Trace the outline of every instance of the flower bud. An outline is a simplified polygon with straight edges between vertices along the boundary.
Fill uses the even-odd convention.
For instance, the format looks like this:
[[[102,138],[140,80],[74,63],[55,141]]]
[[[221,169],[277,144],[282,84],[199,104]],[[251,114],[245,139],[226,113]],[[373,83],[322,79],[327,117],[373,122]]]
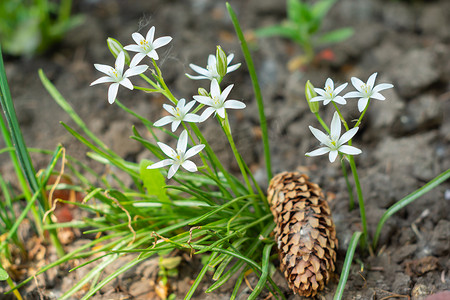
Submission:
[[[312,113],[317,113],[319,110],[319,102],[311,102],[310,100],[315,97],[317,96],[317,94],[314,90],[314,87],[309,80],[308,80],[305,87],[305,93],[306,99],[308,103],[310,109]]]
[[[124,52],[125,56],[125,62],[128,66],[130,63],[130,57],[127,51],[125,50],[124,49],[123,45],[115,39],[113,38],[108,38],[107,41],[108,48],[116,59],[120,52]]]
[[[209,97],[209,93],[203,88],[199,88],[198,91],[198,95]]]
[[[225,53],[220,46],[217,46],[216,55],[216,66],[218,75],[222,78],[226,75],[227,71],[227,57]]]

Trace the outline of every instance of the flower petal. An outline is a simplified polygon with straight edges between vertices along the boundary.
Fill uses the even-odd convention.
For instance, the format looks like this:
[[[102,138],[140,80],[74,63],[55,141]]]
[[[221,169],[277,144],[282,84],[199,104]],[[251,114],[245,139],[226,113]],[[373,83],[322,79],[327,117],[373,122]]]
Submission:
[[[344,105],[347,103],[345,99],[343,98],[345,97],[340,96],[336,96],[333,100],[334,102],[339,104]]]
[[[326,98],[322,96],[315,96],[317,97],[312,97],[314,98],[310,99],[310,102],[315,102],[322,101],[326,100]]]
[[[228,109],[242,109],[246,107],[246,106],[243,102],[236,100],[228,100],[224,103],[223,107]]]
[[[179,120],[175,120],[177,119],[173,120],[171,127],[172,132],[175,132],[179,125],[180,125],[181,121]]]
[[[309,156],[317,156],[325,154],[329,152],[331,150],[327,147],[322,147],[320,148],[310,152],[308,152],[304,155]]]
[[[134,88],[133,85],[129,79],[127,78],[123,78],[119,83],[125,87],[131,90],[135,89]]]
[[[149,57],[155,59],[153,60],[158,60],[159,58],[159,57],[156,51],[154,49],[152,50],[146,54]]]
[[[102,83],[106,83],[115,82],[115,80],[108,76],[104,76],[100,78],[91,83],[90,86]]]
[[[212,98],[216,97],[220,97],[221,95],[220,91],[220,87],[216,79],[214,79],[211,81],[210,88],[210,93]]]
[[[341,121],[338,112],[335,112],[332,119],[330,131],[330,136],[332,141],[338,141],[341,131]]]
[[[172,39],[173,38],[169,36],[165,36],[163,37],[158,38],[153,42],[153,46],[155,50],[156,49],[164,46],[168,44]]]
[[[339,151],[346,154],[355,155],[361,154],[362,152],[361,150],[355,147],[347,145],[344,145],[339,148]]]
[[[186,160],[186,162],[185,160],[181,166],[185,169],[190,172],[196,172],[198,170],[196,164],[189,160]]]
[[[212,107],[207,107],[209,108],[206,108],[200,117],[199,122],[203,122],[213,114],[216,110]]]
[[[371,89],[374,87],[376,76],[377,78],[377,72],[373,73],[368,79],[367,84]]]
[[[94,67],[99,71],[109,76],[110,74],[110,72],[113,68],[110,66],[102,64],[94,64]]]
[[[168,179],[172,178],[175,174],[179,168],[180,165],[178,163],[174,163],[170,168],[168,174]]]
[[[327,78],[325,85],[325,88],[328,87],[332,90],[334,90],[334,83],[332,79],[331,78]]]
[[[134,67],[138,65],[142,60],[145,56],[146,58],[146,54],[140,52],[136,54],[133,58],[130,63],[130,67]]]
[[[196,101],[194,100],[193,100],[189,102],[185,105],[182,106],[184,106],[183,110],[185,114],[186,113],[191,110],[194,105],[195,105]],[[185,99],[180,99],[180,101],[183,100],[185,101]]]
[[[336,150],[331,150],[329,154],[329,160],[332,164],[335,161],[338,155],[338,151]]]
[[[204,149],[205,145],[204,144],[200,144],[192,147],[186,151],[185,155],[185,159],[187,159],[195,155]]]
[[[135,66],[131,67],[124,73],[124,77],[128,77],[137,75],[145,72],[148,68],[148,66],[146,65],[138,65],[140,66]]]
[[[225,118],[225,109],[223,106],[221,107],[217,109],[216,108],[216,113],[220,115],[219,116],[223,119]]]
[[[220,96],[220,98],[223,100],[221,101],[225,101],[234,85],[232,84],[228,86],[223,90],[223,91]]]
[[[205,76],[201,75],[203,76],[197,76],[191,75],[187,73],[184,74],[190,79],[195,80],[210,79],[209,77]]]
[[[123,73],[123,72],[125,61],[125,55],[123,51],[121,51],[117,57],[115,63],[115,67],[118,72],[121,76]]]
[[[166,125],[174,121],[174,117],[172,116],[166,116],[157,121],[153,124],[156,127],[158,127]]]
[[[238,69],[241,65],[241,63],[240,63],[230,66],[227,67],[227,73],[233,72],[234,71]]]
[[[160,161],[149,166],[147,166],[147,169],[155,169],[167,166],[167,165],[171,165],[175,162],[174,161],[173,159],[165,159],[161,161]]]
[[[342,97],[347,98],[358,98],[363,96],[364,95],[360,92],[356,91],[352,91],[347,93]]]
[[[184,118],[183,119],[184,122],[192,122],[194,123],[199,122],[200,117],[198,115],[194,114],[186,114]]]
[[[114,103],[115,100],[118,92],[119,85],[118,83],[115,83],[111,84],[108,90],[108,101],[110,104]]]
[[[334,92],[336,95],[340,93],[341,91],[347,87],[348,83],[345,83],[341,85],[334,90]]]
[[[362,90],[362,86],[363,86],[366,84],[359,79],[355,77],[352,77],[351,80],[352,84],[357,90],[358,91],[362,93],[363,92]]]
[[[124,49],[129,51],[136,52],[141,52],[142,50],[143,49],[139,46],[135,44],[131,44],[133,45],[128,45],[124,47]]]
[[[146,39],[149,43],[153,43],[155,31],[155,27],[153,25],[149,30],[146,35]]]
[[[201,67],[194,64],[191,64],[189,65],[191,69],[192,69],[196,72],[200,74],[208,77],[209,73],[210,72],[206,69],[202,68]]]
[[[215,66],[217,62],[216,59],[216,57],[212,54],[211,53],[208,57],[207,64],[209,66]]]
[[[379,100],[385,100],[386,98],[381,94],[377,92],[377,93],[372,94],[371,97],[371,98]]]
[[[360,98],[358,102],[358,109],[360,112],[364,111],[364,110],[366,107],[368,103],[369,98]]]
[[[309,128],[312,133],[321,143],[325,145],[330,146],[330,139],[326,134],[319,130],[311,126],[309,126]]]
[[[213,101],[210,97],[198,95],[192,97],[196,100],[196,101],[200,103],[208,106],[212,106],[213,105]]]
[[[146,39],[140,34],[141,33],[136,32],[132,34],[132,38],[136,43],[139,47],[141,41]]]
[[[161,142],[157,142],[157,144],[164,153],[165,154],[169,157],[173,159],[177,158],[176,157],[176,152],[169,146]]]
[[[353,138],[353,137],[357,132],[359,128],[360,127],[354,127],[343,134],[340,138],[338,142],[339,147],[341,145],[342,145],[347,142],[351,139]]]
[[[373,89],[373,93],[379,92],[383,90],[392,88],[395,87],[391,84],[385,83],[377,85]]]
[[[177,145],[177,150],[181,151],[184,154],[186,151],[188,140],[188,135],[186,130],[182,130],[184,131],[180,134]]]

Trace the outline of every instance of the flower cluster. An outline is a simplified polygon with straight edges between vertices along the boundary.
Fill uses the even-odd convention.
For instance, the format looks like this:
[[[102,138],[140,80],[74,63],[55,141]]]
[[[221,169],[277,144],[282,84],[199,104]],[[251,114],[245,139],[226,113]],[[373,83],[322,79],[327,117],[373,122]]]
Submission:
[[[336,109],[331,123],[330,130],[324,126],[329,135],[311,126],[308,127],[312,133],[321,143],[323,147],[304,154],[307,156],[316,156],[328,153],[330,162],[334,162],[339,154],[356,155],[361,153],[361,150],[352,146],[344,144],[350,141],[357,132],[359,128],[358,126],[368,106],[370,99],[385,100],[385,97],[378,92],[394,87],[393,85],[386,83],[375,85],[375,80],[378,73],[373,73],[368,79],[367,84],[355,77],[351,77],[352,84],[356,90],[347,93],[343,96],[338,95],[348,86],[347,82],[335,88],[333,80],[329,77],[326,81],[324,89],[316,88],[312,89],[308,81],[306,89],[307,100],[312,108],[311,102],[323,101],[323,105],[327,105],[332,101]],[[345,98],[359,98],[358,103],[358,110],[362,113],[358,121],[352,129],[349,129],[344,120],[344,125],[347,130],[340,138],[341,126],[341,115],[337,104],[345,105],[347,102]],[[311,109],[319,119],[317,112],[318,108]]]
[[[163,108],[170,114],[155,122],[154,126],[158,127],[170,124],[172,132],[176,131],[181,123],[186,129],[186,123],[204,122],[213,114],[222,119],[227,119],[226,109],[242,109],[247,106],[241,101],[226,99],[234,85],[229,85],[222,92],[219,84],[225,75],[239,68],[241,64],[229,65],[234,58],[233,54],[226,56],[224,51],[218,45],[216,55],[209,55],[206,69],[190,63],[190,67],[201,76],[195,76],[186,74],[188,78],[195,80],[210,79],[210,93],[203,89],[199,89],[199,95],[192,96],[194,100],[187,103],[184,98],[178,100],[174,98],[168,97],[174,105],[163,104]],[[173,39],[169,35],[155,39],[155,27],[151,27],[145,38],[139,33],[133,33],[132,37],[136,44],[128,45],[123,47],[115,40],[110,48],[117,56],[114,68],[106,65],[96,64],[94,65],[97,70],[108,75],[93,81],[91,85],[102,83],[111,83],[108,93],[108,102],[112,104],[116,98],[120,84],[131,90],[135,89],[128,77],[144,73],[149,67],[145,65],[137,65],[146,57],[150,57],[155,68],[158,68],[155,62],[159,57],[157,49],[166,45]],[[188,142],[188,133],[185,128],[179,136],[176,150],[161,142],[157,143],[162,152],[169,157],[146,168],[150,169],[171,166],[168,172],[169,179],[175,175],[180,166],[191,173],[198,170],[196,164],[188,159],[197,154],[204,148],[204,144],[196,145],[187,150]],[[129,69],[123,72],[127,56],[126,50],[138,53],[131,60]],[[167,95],[168,91],[161,88],[159,84],[154,83],[153,85],[157,91]],[[198,104],[195,112],[207,106],[201,115],[189,112]],[[158,71],[158,82],[164,82]],[[139,87],[143,90],[152,90]]]
[[[359,78],[353,77],[351,79],[352,84],[357,91],[353,91],[348,93],[343,96],[339,96],[339,93],[347,87],[347,82],[334,89],[334,81],[330,78],[327,79],[324,89],[314,88],[314,91],[321,95],[315,97],[310,100],[311,102],[320,101],[324,101],[324,106],[331,102],[333,102],[344,105],[346,104],[345,98],[360,98],[358,102],[358,108],[361,113],[367,106],[369,98],[373,98],[379,100],[385,100],[385,97],[380,94],[379,92],[386,89],[392,88],[394,86],[391,84],[383,83],[375,86],[375,80],[378,73],[373,73],[368,79],[367,83],[362,82]]]

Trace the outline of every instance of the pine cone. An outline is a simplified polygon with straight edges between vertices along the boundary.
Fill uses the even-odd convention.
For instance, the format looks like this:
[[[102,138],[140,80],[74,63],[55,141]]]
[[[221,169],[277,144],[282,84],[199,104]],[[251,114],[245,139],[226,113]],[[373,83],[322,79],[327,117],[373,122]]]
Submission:
[[[316,184],[310,182],[308,176],[294,172],[285,172],[275,176],[271,181],[268,190],[268,200],[276,223],[275,236],[278,246],[281,270],[284,274],[291,289],[297,294],[308,297],[313,297],[328,283],[331,273],[335,270],[336,252],[338,244],[334,224],[331,217],[331,211],[320,187]]]

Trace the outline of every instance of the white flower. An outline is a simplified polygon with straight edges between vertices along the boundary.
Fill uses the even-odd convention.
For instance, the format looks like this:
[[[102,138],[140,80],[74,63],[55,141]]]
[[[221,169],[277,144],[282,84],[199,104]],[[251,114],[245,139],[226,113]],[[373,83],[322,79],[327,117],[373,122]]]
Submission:
[[[310,100],[311,102],[320,101],[324,101],[323,105],[326,105],[332,101],[340,104],[345,105],[346,104],[346,100],[342,96],[338,96],[338,95],[348,84],[349,83],[345,83],[334,89],[334,83],[332,79],[328,78],[325,85],[324,89],[314,88],[314,92],[315,90],[320,96],[315,97]]]
[[[374,86],[375,80],[378,73],[373,73],[368,79],[367,83],[362,82],[359,78],[353,77],[351,79],[353,86],[358,90],[347,93],[344,97],[356,98],[360,98],[358,102],[358,108],[361,113],[366,107],[370,98],[373,98],[379,100],[385,100],[385,97],[379,93],[380,91],[394,87],[392,86],[394,85],[385,83]]]
[[[208,118],[212,113],[217,113],[222,119],[225,118],[225,108],[236,109],[242,109],[246,107],[246,106],[243,102],[235,100],[226,100],[227,97],[231,90],[234,85],[229,85],[221,94],[220,87],[216,79],[212,79],[210,87],[210,96],[205,96],[197,95],[192,97],[198,102],[208,106],[202,114],[200,118],[200,122],[202,122]]]
[[[147,167],[147,169],[154,169],[163,167],[171,165],[168,174],[168,179],[174,176],[180,166],[181,166],[189,172],[193,172],[197,171],[197,167],[193,161],[187,160],[191,157],[195,155],[201,151],[204,147],[206,146],[202,144],[191,147],[190,149],[186,151],[188,139],[188,135],[186,130],[183,130],[180,136],[178,141],[176,150],[163,143],[159,142],[157,143],[160,148],[169,158],[156,163]]]
[[[362,151],[355,147],[343,144],[349,141],[357,132],[359,128],[357,127],[353,128],[346,132],[340,137],[341,129],[341,122],[339,116],[337,112],[335,112],[331,123],[331,128],[329,136],[321,131],[311,126],[309,128],[312,134],[325,146],[305,154],[307,156],[316,156],[325,154],[329,152],[329,158],[330,162],[334,162],[337,157],[339,152],[346,154],[352,155],[356,155],[361,153]]]
[[[166,116],[154,123],[154,126],[159,127],[167,124],[172,123],[172,133],[176,130],[182,121],[187,122],[198,122],[200,116],[193,114],[187,112],[195,105],[195,100],[192,101],[185,105],[185,99],[180,99],[178,102],[176,107],[167,104],[163,104],[163,108],[173,116]]]
[[[133,58],[129,66],[134,66],[138,64],[145,56],[152,58],[155,60],[159,59],[156,49],[166,45],[172,40],[172,37],[168,36],[161,37],[154,40],[155,28],[153,25],[148,32],[145,39],[141,34],[136,32],[131,35],[136,44],[128,45],[123,48],[130,51],[138,52]]]
[[[215,56],[215,55],[210,54],[208,58],[208,63],[206,69],[193,64],[188,65],[196,72],[200,74],[200,76],[194,76],[186,73],[185,75],[189,78],[195,80],[207,79],[210,80],[216,79],[216,80],[220,79],[220,76],[217,71],[217,60]],[[230,64],[233,58],[234,58],[234,54],[229,54],[227,57],[227,74],[233,71],[234,71],[240,67],[241,63],[240,63],[230,66]]]
[[[114,102],[118,92],[119,84],[133,91],[133,86],[131,82],[128,78],[129,77],[143,73],[147,70],[148,66],[144,65],[136,66],[130,68],[123,73],[125,58],[124,52],[123,51],[119,53],[116,59],[114,68],[110,66],[101,64],[94,64],[94,67],[99,71],[106,74],[108,76],[104,76],[96,80],[90,84],[91,86],[96,84],[103,83],[107,83],[112,82],[109,88],[108,93],[108,100],[111,105]]]

